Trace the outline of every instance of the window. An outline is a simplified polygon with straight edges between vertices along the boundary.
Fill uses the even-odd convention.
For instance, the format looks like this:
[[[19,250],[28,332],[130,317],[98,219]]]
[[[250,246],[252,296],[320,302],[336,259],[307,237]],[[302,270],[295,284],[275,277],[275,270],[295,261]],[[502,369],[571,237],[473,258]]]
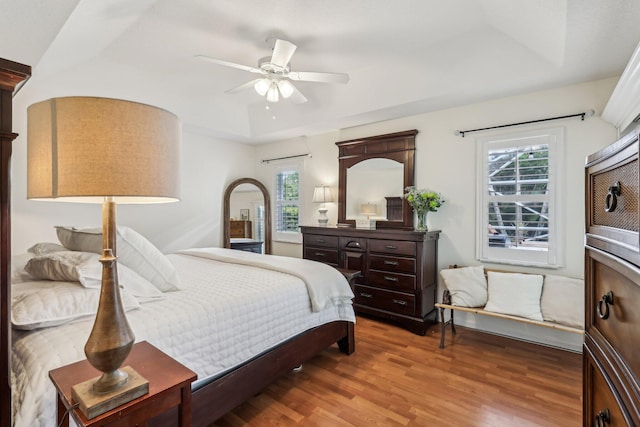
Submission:
[[[301,243],[301,235],[298,228],[302,217],[301,213],[302,183],[301,175],[302,169],[302,162],[277,166],[275,172],[275,192],[274,239],[280,241]]]
[[[559,235],[560,207],[558,192],[560,185],[559,165],[563,165],[563,133],[561,127],[521,133],[481,138],[478,153],[478,166],[481,176],[479,180],[477,225],[478,257],[482,261],[553,267],[561,267],[561,252]]]

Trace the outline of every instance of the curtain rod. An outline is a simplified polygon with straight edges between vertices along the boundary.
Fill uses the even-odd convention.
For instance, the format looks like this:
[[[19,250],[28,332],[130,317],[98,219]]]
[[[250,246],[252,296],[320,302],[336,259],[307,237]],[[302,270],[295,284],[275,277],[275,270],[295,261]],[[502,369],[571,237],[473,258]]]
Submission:
[[[288,159],[294,158],[311,156],[310,152],[305,154],[301,154],[289,156],[275,158],[267,159],[262,160],[262,163],[268,163],[272,161]]]
[[[591,109],[584,112],[575,114],[534,120],[516,123],[495,126],[475,129],[462,131],[458,130],[453,133],[457,136],[465,137],[465,133],[468,133],[501,128],[529,124],[548,121],[555,120],[570,118],[575,117],[581,117],[581,120],[584,121],[585,117],[590,117],[594,115],[595,111]]]

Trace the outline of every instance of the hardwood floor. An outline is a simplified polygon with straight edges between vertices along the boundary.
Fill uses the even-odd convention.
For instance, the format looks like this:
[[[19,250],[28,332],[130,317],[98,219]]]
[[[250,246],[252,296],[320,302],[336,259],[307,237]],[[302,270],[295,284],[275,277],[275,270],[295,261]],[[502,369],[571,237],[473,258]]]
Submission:
[[[482,333],[460,327],[454,339],[448,333],[446,349],[439,349],[439,328],[433,326],[423,338],[395,326],[359,316],[356,325],[356,353],[346,357],[334,346],[307,362],[300,372],[287,374],[258,395],[243,404],[211,426],[242,426],[492,426],[558,426],[581,426],[582,401],[581,392],[582,372],[581,355]]]

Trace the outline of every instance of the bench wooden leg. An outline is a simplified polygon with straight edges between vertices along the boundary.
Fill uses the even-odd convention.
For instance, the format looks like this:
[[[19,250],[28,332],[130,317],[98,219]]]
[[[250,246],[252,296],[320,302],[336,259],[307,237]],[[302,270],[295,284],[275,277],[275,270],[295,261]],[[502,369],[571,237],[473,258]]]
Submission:
[[[441,336],[439,348],[444,348],[445,333],[446,329],[446,324],[444,316],[444,313],[445,309],[440,307],[439,312],[440,310],[441,328]]]
[[[454,313],[453,309],[450,309],[450,319],[447,321],[445,321],[445,308],[441,306],[440,310],[441,326],[441,336],[439,348],[444,348],[445,335],[446,327],[449,323],[451,325],[452,335],[456,334],[454,319]]]

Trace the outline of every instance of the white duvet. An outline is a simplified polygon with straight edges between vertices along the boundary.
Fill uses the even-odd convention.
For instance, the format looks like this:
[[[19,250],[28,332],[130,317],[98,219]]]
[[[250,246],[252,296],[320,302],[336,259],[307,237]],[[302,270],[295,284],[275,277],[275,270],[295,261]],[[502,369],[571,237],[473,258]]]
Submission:
[[[313,312],[308,285],[299,276],[282,272],[284,268],[268,269],[235,263],[228,263],[182,253],[167,256],[178,270],[184,290],[165,293],[166,299],[142,304],[139,309],[126,313],[138,341],[146,340],[198,373],[198,378],[195,387],[295,335],[313,327],[336,320],[356,321],[350,299],[330,297],[322,310]],[[12,383],[15,427],[44,427],[55,426],[55,391],[48,377],[48,370],[85,358],[83,348],[91,329],[93,318],[64,325],[27,332],[13,330],[12,367]],[[313,273],[317,296],[324,294],[333,295],[334,290],[324,292],[318,275],[325,271],[327,282],[339,289],[340,294],[351,295],[346,280],[335,280],[335,270],[323,265]]]

